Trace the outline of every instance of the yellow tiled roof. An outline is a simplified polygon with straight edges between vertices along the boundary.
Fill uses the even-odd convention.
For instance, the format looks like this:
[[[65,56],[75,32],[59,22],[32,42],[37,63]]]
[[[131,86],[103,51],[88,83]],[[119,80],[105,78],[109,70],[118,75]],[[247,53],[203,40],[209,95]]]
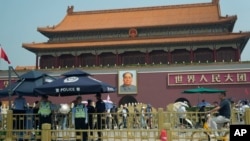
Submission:
[[[212,2],[208,3],[190,4],[182,5],[162,6],[152,7],[136,8],[122,9],[108,10],[90,11],[74,12],[71,6],[68,10],[68,12],[62,21],[58,25],[49,27],[43,27],[37,28],[41,32],[58,32],[65,31],[88,30],[110,29],[121,28],[143,27],[158,26],[190,24],[209,23],[219,22],[227,20],[236,19],[236,16],[228,17],[221,17],[220,13],[220,9],[218,0],[213,0]]]
[[[36,68],[36,66],[16,66],[15,70],[35,70]]]

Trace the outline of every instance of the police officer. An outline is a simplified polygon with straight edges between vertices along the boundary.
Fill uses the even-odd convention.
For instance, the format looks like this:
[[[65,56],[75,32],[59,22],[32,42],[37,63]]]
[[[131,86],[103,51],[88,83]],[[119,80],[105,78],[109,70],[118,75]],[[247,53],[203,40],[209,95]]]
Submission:
[[[35,106],[39,108],[38,112],[39,116],[40,124],[39,122],[39,127],[37,127],[37,128],[41,129],[42,124],[46,123],[51,124],[52,124],[52,105],[51,101],[48,100],[48,96],[46,95],[44,95],[41,97],[41,101]]]
[[[81,130],[87,130],[88,118],[88,112],[87,107],[83,104],[82,103],[82,98],[81,96],[77,96],[76,100],[76,104],[74,108],[72,110],[72,125],[76,128],[74,129]],[[82,132],[82,141],[87,141],[88,136],[87,135],[87,131],[83,131],[85,132]],[[76,133],[77,135],[81,135],[81,133],[79,132]]]

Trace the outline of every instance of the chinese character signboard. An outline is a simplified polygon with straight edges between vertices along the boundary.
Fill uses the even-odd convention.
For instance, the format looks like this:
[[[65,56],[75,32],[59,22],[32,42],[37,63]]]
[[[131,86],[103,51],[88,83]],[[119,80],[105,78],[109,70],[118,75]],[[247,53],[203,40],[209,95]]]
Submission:
[[[183,73],[169,73],[168,76],[168,86],[190,85],[207,85],[230,84],[250,84],[250,71],[224,71],[222,72],[201,72]]]

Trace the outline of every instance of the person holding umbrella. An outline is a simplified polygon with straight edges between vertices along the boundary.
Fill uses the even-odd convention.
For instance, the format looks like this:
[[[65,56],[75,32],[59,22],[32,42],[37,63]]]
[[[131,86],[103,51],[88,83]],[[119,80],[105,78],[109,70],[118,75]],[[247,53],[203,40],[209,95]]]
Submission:
[[[88,118],[88,111],[87,107],[83,104],[82,103],[82,98],[81,96],[77,96],[76,101],[76,105],[72,110],[72,126],[76,127],[74,128],[78,130],[87,130]],[[82,141],[87,141],[88,135],[87,137],[87,132],[85,131],[82,134]],[[78,132],[75,134],[80,135],[80,133]]]

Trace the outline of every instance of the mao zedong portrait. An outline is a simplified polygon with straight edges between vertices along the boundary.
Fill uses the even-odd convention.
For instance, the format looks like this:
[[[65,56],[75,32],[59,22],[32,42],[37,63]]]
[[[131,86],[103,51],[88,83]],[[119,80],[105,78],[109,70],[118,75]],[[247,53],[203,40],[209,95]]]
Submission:
[[[137,86],[133,84],[133,80],[135,76],[136,77],[135,75],[134,77],[132,72],[125,72],[124,74],[123,72],[122,79],[123,84],[121,85],[120,86],[120,93],[136,93],[137,91]]]

